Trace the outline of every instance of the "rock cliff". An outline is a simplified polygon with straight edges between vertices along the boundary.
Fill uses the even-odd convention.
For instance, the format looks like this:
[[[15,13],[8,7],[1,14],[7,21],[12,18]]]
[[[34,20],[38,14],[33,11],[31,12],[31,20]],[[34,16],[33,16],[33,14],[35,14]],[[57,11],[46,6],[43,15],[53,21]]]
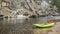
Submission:
[[[5,11],[5,12],[11,12],[9,13],[9,16],[10,14],[13,14],[13,15],[23,15],[23,14],[26,14],[26,13],[30,15],[36,15],[36,16],[40,16],[40,15],[48,15],[51,14],[51,15],[59,15],[59,13],[57,12],[58,11],[58,8],[54,5],[51,4],[52,1],[49,0],[48,2],[47,0],[0,0],[1,2],[0,2],[0,8],[3,9],[2,11],[4,12]],[[2,2],[4,2],[6,5],[3,5],[3,3]],[[7,8],[7,9],[4,9],[4,8]],[[8,11],[5,10],[8,10]],[[8,10],[9,9],[9,10]]]

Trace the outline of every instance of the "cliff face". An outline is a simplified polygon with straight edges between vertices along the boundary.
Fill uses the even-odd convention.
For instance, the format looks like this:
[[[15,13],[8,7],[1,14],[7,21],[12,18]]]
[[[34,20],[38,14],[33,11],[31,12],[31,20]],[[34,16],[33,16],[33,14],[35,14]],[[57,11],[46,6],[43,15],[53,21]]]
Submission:
[[[56,6],[52,6],[51,1],[43,0],[3,0],[2,2],[7,3],[6,4],[6,6],[3,6],[3,3],[2,4],[2,6],[3,10],[1,11],[5,10],[10,9],[8,10],[12,13],[11,14],[17,15],[17,13],[21,15],[21,14],[25,14],[26,13],[30,15],[48,15],[49,14],[56,15],[54,14],[58,15],[57,11],[57,7]],[[3,9],[6,8],[8,9]],[[0,4],[1,6],[1,3]]]

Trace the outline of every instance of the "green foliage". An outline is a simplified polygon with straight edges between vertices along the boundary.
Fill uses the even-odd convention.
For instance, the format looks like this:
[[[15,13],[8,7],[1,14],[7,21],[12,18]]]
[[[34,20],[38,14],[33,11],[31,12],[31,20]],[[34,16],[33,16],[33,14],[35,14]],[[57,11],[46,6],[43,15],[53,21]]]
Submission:
[[[60,11],[60,0],[54,0],[54,5],[56,5],[57,6],[59,11]]]
[[[0,10],[2,10],[1,7]]]

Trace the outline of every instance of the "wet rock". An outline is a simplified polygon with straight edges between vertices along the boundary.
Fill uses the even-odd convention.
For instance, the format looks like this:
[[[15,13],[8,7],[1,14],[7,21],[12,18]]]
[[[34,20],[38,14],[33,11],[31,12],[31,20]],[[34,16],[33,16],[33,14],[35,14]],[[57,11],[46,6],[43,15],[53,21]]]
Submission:
[[[5,18],[8,18],[8,16],[5,16]]]
[[[31,15],[31,16],[28,17],[30,18],[35,18],[39,17],[35,15]]]
[[[0,17],[3,17],[5,15],[0,15]]]

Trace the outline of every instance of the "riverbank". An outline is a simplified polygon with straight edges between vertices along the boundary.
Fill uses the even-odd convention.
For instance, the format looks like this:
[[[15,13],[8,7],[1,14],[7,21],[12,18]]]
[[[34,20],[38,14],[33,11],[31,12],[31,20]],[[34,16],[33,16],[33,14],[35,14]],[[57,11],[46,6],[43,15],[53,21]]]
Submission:
[[[50,29],[53,31],[48,33],[49,34],[60,34],[60,22],[56,22],[56,25]]]

